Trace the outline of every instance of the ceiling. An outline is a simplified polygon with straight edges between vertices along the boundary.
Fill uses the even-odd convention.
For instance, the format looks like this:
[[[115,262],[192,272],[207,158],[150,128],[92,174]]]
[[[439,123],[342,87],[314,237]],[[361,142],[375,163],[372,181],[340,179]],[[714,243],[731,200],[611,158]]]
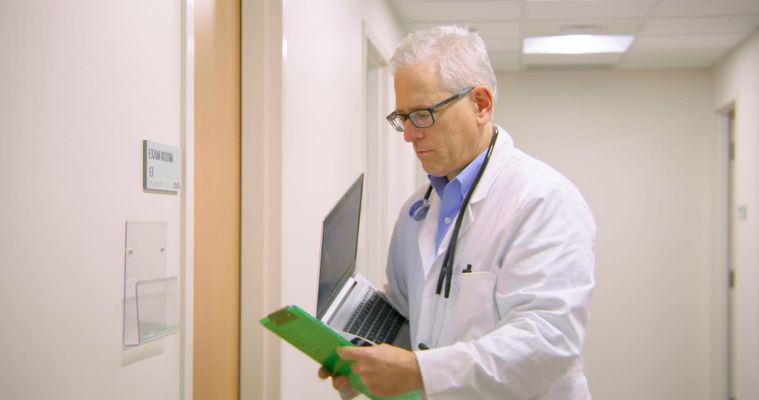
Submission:
[[[532,68],[595,67],[614,68],[690,68],[711,66],[759,28],[759,0],[477,0],[387,0],[407,33],[419,29],[444,24],[456,24],[470,27],[478,32],[486,43],[494,69],[504,71]],[[633,34],[635,39],[628,52],[619,54],[566,55],[522,54],[522,42],[524,37],[555,35],[561,34]]]

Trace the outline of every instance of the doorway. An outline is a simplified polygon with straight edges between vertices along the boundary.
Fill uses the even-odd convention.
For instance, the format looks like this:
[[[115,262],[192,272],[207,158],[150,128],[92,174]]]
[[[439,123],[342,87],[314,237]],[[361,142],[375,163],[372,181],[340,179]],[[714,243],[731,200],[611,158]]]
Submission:
[[[364,47],[365,133],[363,142],[365,181],[365,198],[362,210],[357,257],[357,269],[372,282],[380,286],[385,282],[384,271],[388,232],[383,232],[384,222],[387,218],[387,205],[384,200],[383,189],[387,187],[386,176],[386,156],[387,136],[384,123],[384,109],[388,77],[384,59],[369,37],[365,37]]]

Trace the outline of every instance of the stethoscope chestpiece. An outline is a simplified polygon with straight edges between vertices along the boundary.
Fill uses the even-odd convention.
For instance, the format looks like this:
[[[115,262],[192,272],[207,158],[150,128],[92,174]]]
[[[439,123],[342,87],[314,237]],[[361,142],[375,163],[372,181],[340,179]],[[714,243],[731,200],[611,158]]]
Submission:
[[[409,209],[409,215],[413,220],[417,221],[421,221],[425,219],[428,212],[430,208],[430,203],[428,199],[424,198],[416,201]]]
[[[427,215],[430,208],[430,203],[429,199],[433,188],[431,184],[430,184],[427,189],[423,198],[413,203],[409,210],[409,215],[413,220],[417,221],[421,221],[425,219]]]

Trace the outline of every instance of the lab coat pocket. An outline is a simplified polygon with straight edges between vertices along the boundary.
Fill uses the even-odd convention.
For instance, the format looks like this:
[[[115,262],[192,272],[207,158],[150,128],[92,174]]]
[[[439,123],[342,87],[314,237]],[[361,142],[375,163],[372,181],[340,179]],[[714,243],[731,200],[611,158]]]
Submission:
[[[446,312],[445,327],[441,335],[441,342],[456,341],[477,339],[494,329],[497,323],[497,311],[494,294],[495,282],[495,274],[489,271],[481,272],[458,273],[453,276],[452,292]]]

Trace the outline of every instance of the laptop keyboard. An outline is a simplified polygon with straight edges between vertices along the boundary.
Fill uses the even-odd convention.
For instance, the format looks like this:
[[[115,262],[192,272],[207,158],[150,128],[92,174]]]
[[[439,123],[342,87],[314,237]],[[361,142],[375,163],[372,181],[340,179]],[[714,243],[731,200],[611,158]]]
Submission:
[[[377,292],[368,291],[346,325],[345,331],[370,340],[378,344],[383,343],[391,343],[397,335],[405,319],[386,301]]]

